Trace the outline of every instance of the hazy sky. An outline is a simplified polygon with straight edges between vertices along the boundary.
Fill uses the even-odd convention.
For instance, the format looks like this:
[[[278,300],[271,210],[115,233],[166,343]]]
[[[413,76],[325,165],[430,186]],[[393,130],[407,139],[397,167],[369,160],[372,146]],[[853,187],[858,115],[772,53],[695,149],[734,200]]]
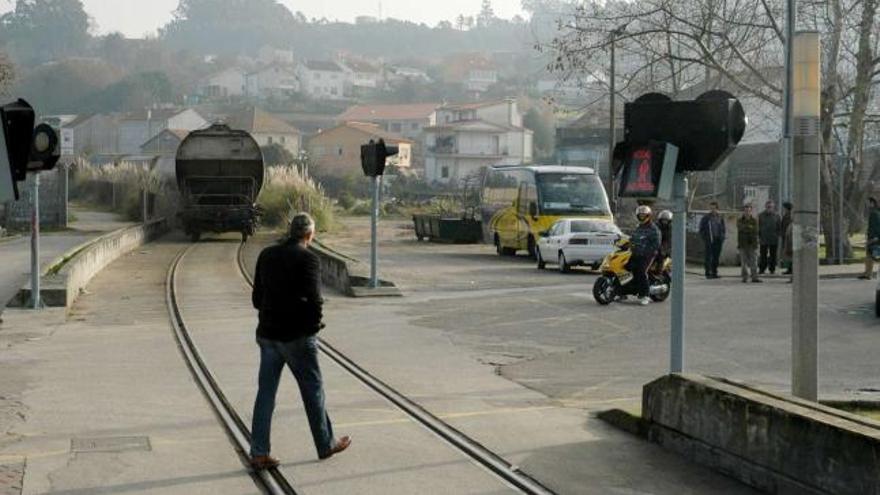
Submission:
[[[325,17],[331,20],[337,19],[350,22],[358,15],[378,16],[381,4],[382,16],[427,23],[432,26],[441,20],[453,20],[458,14],[475,15],[480,11],[481,0],[364,0],[279,0],[293,12],[302,11],[309,19]],[[130,37],[141,37],[146,33],[153,32],[170,19],[172,11],[177,7],[179,0],[83,0],[86,12],[93,18],[99,34],[115,31],[120,31]],[[517,14],[523,15],[521,8],[521,0],[492,0],[493,9],[499,17],[510,18]],[[14,9],[14,0],[0,0],[0,13]]]

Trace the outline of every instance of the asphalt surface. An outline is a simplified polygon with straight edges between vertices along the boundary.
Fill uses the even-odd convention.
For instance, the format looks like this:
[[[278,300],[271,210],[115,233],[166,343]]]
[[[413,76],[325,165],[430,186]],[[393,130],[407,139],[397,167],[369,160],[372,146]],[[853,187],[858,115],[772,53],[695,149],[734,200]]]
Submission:
[[[640,398],[642,385],[668,371],[670,304],[652,304],[646,307],[620,303],[600,307],[590,293],[596,274],[579,268],[571,274],[560,274],[553,269],[537,270],[533,261],[524,256],[498,257],[491,246],[430,244],[416,241],[408,222],[390,221],[383,223],[379,259],[380,276],[394,281],[408,296],[396,304],[417,326],[440,330],[464,350],[487,364],[498,365],[500,374],[551,397],[576,405],[592,408],[617,403],[633,407]],[[744,284],[737,278],[710,280],[690,274],[686,280],[686,371],[733,378],[783,392],[789,389],[791,314],[791,285],[782,278],[768,279],[762,284]],[[880,400],[880,377],[876,372],[876,354],[880,337],[880,324],[873,307],[876,282],[845,279],[820,281],[820,393],[823,398]],[[347,221],[341,232],[322,237],[325,241],[344,252],[368,261],[369,246],[362,232],[369,227],[364,218]]]

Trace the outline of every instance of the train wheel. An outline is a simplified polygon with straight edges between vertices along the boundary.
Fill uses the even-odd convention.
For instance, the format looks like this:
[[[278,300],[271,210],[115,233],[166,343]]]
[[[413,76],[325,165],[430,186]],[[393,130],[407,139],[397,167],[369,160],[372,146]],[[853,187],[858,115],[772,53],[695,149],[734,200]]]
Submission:
[[[243,243],[247,242],[249,235],[249,233],[245,231],[244,231],[242,232],[241,233],[241,239],[242,243]]]
[[[192,232],[190,232],[190,238],[192,242],[197,242],[200,240],[201,234],[200,232],[196,231]]]

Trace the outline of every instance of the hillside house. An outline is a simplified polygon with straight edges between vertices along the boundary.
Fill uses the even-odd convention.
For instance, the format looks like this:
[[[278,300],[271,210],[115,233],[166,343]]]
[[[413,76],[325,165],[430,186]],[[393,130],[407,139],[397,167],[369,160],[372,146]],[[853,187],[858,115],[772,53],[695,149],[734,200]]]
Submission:
[[[320,99],[336,100],[345,98],[347,74],[340,65],[332,61],[309,60],[299,63],[296,68],[296,73],[301,84],[302,91],[313,98]]]
[[[243,96],[246,92],[246,74],[244,70],[236,67],[230,67],[214,74],[206,78],[199,83],[198,91],[201,96],[208,99],[219,99]]]
[[[267,112],[252,106],[251,108],[230,117],[229,122],[230,127],[246,131],[251,134],[261,147],[277,144],[285,149],[295,157],[299,155],[301,148],[301,132],[291,125]]]
[[[343,61],[339,64],[347,74],[347,86],[350,87],[350,91],[346,91],[346,94],[360,94],[366,91],[375,90],[381,88],[384,83],[382,72],[380,67],[361,60],[353,59],[348,59]]]
[[[166,129],[177,129],[190,131],[205,128],[210,123],[194,109],[188,109],[149,109],[124,115],[120,120],[118,129],[119,135],[117,153],[122,154],[135,154],[140,153],[141,146],[150,139]]]
[[[302,89],[298,78],[295,71],[288,66],[274,63],[247,74],[246,79],[246,96],[260,98],[281,97],[285,97],[298,92]]]
[[[455,182],[480,173],[484,167],[499,164],[527,164],[533,161],[533,131],[522,127],[522,116],[514,98],[500,101],[443,106],[436,111],[435,124],[424,129],[425,177],[430,182]]]
[[[367,143],[371,140],[383,139],[387,145],[399,146],[399,154],[388,159],[388,163],[406,169],[411,168],[412,142],[400,135],[388,132],[376,124],[357,122],[347,122],[321,132],[309,140],[308,147],[310,155],[320,174],[342,177],[348,175],[362,173],[360,155],[360,146]]]

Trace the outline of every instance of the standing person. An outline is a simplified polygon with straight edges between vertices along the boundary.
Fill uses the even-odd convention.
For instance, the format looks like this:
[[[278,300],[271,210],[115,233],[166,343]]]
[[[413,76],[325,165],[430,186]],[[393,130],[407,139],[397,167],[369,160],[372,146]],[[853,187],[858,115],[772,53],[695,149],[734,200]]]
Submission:
[[[260,352],[259,384],[253,412],[251,455],[251,464],[254,469],[266,469],[276,467],[280,461],[270,456],[270,433],[277,389],[284,366],[288,366],[297,381],[319,459],[325,459],[346,449],[351,443],[350,437],[334,438],[331,422],[325,408],[322,378],[317,355],[318,346],[316,334],[323,327],[320,264],[316,255],[307,248],[314,237],[315,223],[309,214],[299,213],[291,220],[288,239],[283,243],[268,247],[261,252],[256,267],[252,299],[253,305],[259,312],[259,322],[256,333]]]
[[[781,266],[785,268],[784,275],[792,275],[792,268],[793,252],[791,226],[792,224],[792,203],[787,201],[782,204],[784,211],[781,221],[781,230],[783,237],[782,247]]]
[[[704,252],[705,250],[704,263],[705,275],[707,279],[718,278],[718,268],[720,255],[726,235],[726,228],[724,219],[718,210],[718,204],[715,200],[710,203],[710,212],[702,217],[699,227],[699,232],[704,244]]]
[[[764,274],[767,269],[770,273],[774,275],[777,263],[778,244],[782,234],[781,227],[781,218],[775,209],[775,204],[773,200],[768,200],[765,204],[765,210],[760,213],[758,217],[758,223],[760,247],[759,274]]]
[[[630,239],[632,254],[629,263],[630,269],[633,273],[634,281],[637,285],[640,305],[646,305],[650,303],[649,292],[650,285],[647,272],[648,269],[661,246],[661,232],[652,220],[652,210],[646,205],[639,205],[636,210],[636,214],[639,224]]]
[[[877,199],[873,197],[869,197],[868,202],[869,211],[868,212],[868,226],[866,235],[865,250],[865,270],[863,274],[858,277],[861,279],[870,279],[874,276],[873,269],[874,261],[872,255],[873,248],[880,242],[880,209],[878,205]]]
[[[738,232],[737,236],[739,253],[741,262],[741,273],[743,283],[747,283],[750,277],[753,283],[763,282],[758,278],[757,261],[757,253],[759,237],[759,233],[758,220],[752,215],[752,204],[746,203],[743,207],[743,214],[737,221],[737,226]]]
[[[662,210],[657,217],[657,226],[661,234],[661,245],[659,251],[659,256],[661,265],[664,259],[671,256],[672,226],[673,213],[669,210]]]

